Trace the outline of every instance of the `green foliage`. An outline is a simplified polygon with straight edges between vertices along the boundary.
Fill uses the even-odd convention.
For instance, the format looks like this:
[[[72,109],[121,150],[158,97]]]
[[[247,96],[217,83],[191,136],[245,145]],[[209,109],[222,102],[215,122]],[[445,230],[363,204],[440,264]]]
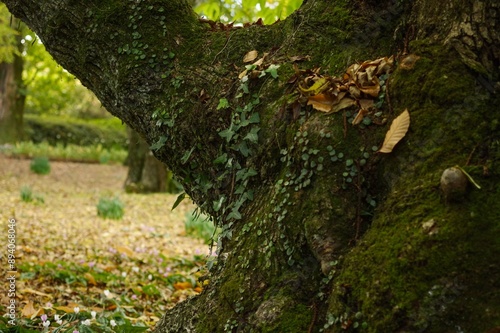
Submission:
[[[302,5],[302,0],[239,0],[206,0],[194,8],[196,12],[213,20],[224,22],[236,22],[240,23],[251,22],[261,17],[265,24],[271,24],[280,19],[285,18]]]
[[[32,202],[33,200],[33,196],[32,189],[28,186],[23,186],[21,189],[21,197],[22,201],[27,202]]]
[[[118,163],[123,164],[127,156],[127,151],[121,148],[112,148],[106,149],[100,144],[89,146],[82,146],[70,144],[66,145],[60,144],[60,143],[53,146],[44,141],[44,142],[37,144],[30,142],[19,142],[2,150],[5,153],[10,156],[22,157],[45,156],[53,160],[59,160],[94,163],[98,162],[102,164],[113,163]]]
[[[16,36],[20,33],[10,25],[11,16],[4,4],[0,2],[0,63],[5,62],[9,63],[13,61],[14,56],[17,52],[16,41]]]
[[[118,118],[114,118],[87,120],[83,120],[72,118],[30,115],[26,115],[24,120],[25,126],[25,137],[35,143],[47,142],[54,146],[58,144],[66,145],[71,144],[83,146],[96,145],[102,145],[103,148],[111,149],[112,148],[120,148],[127,149],[128,143],[125,127]]]
[[[216,239],[216,229],[212,221],[206,216],[202,214],[200,215],[194,212],[187,214],[185,222],[184,221],[186,234],[194,237],[204,239],[205,243],[209,244],[213,238]]]
[[[37,114],[47,114],[72,116],[84,118],[94,118],[106,116],[108,112],[101,105],[93,93],[86,88],[72,75],[56,63],[43,45],[34,34],[31,33],[24,36],[24,43],[26,46],[26,51],[23,57],[25,62],[24,66],[23,79],[27,85],[26,113]]]
[[[97,206],[97,210],[98,216],[105,218],[114,219],[121,219],[124,214],[124,205],[119,198],[115,197],[116,198],[109,198],[101,197]]]
[[[35,157],[32,161],[30,165],[30,168],[34,173],[43,175],[48,174],[49,174],[51,169],[49,159],[46,157]]]

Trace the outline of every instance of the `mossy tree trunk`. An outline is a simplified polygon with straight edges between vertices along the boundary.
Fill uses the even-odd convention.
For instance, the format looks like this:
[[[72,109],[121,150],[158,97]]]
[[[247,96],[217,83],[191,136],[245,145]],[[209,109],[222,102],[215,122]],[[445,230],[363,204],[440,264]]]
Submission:
[[[499,6],[495,0],[339,1],[309,0],[287,20],[268,26],[216,31],[198,20],[184,0],[146,1],[93,0],[67,3],[56,0],[4,0],[11,11],[29,24],[56,60],[95,92],[106,108],[144,136],[156,155],[175,173],[192,199],[216,220],[223,231],[219,254],[203,293],[169,310],[156,328],[156,332],[302,332],[363,330],[369,332],[482,332],[500,325],[498,267],[500,226],[499,106]],[[371,125],[363,129],[346,124],[346,113],[325,114],[302,107],[302,113],[294,106],[290,79],[295,73],[292,56],[311,56],[299,68],[321,67],[324,72],[341,74],[351,63],[393,54],[402,62],[389,78],[382,117],[390,121],[407,107],[411,115],[410,131],[390,155],[374,153],[372,147],[380,145],[389,126]],[[461,202],[445,202],[439,193],[439,180],[444,168],[459,164],[483,187],[480,191],[471,187]],[[277,65],[278,78],[272,78],[273,67],[262,77],[242,81],[237,77],[244,69],[243,56],[252,49],[268,54],[263,65]],[[355,171],[350,183],[343,175]]]
[[[23,65],[23,60],[21,55],[23,48],[21,41],[22,37],[20,33],[16,38],[16,42],[18,53],[13,55],[13,62],[4,62],[0,63],[0,143],[11,143],[19,141],[23,135],[23,117],[26,95],[24,83],[22,79]],[[17,19],[13,19],[11,24],[15,27],[19,27],[21,23]]]

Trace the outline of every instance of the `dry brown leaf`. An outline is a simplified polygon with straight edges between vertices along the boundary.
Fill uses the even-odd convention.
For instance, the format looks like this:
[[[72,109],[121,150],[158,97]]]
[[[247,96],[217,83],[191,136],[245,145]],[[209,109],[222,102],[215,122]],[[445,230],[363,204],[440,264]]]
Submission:
[[[399,116],[394,119],[391,125],[389,130],[386,134],[386,136],[381,149],[380,148],[379,152],[384,153],[391,153],[394,147],[406,134],[408,130],[410,123],[410,117],[409,113],[406,108]]]
[[[349,86],[349,91],[350,95],[354,97],[355,98],[360,98],[361,94],[361,92],[358,87],[354,86],[356,85],[353,85]]]
[[[269,53],[264,53],[262,57],[258,60],[251,65],[260,66],[263,64],[263,63],[265,59]]]
[[[254,50],[250,51],[244,56],[243,61],[245,63],[250,62],[256,59],[258,55],[258,51]]]
[[[360,110],[357,115],[354,119],[352,123],[353,125],[357,125],[363,121],[364,117],[368,112],[368,111],[364,109],[360,109]]]
[[[361,87],[360,90],[364,93],[373,97],[378,97],[378,95],[380,91],[380,86],[379,84],[375,84],[377,85],[366,87]]]
[[[316,94],[318,95],[310,96],[308,99],[307,105],[312,105],[313,108],[320,111],[326,112],[330,112],[335,101],[335,97],[330,96],[325,94]]]
[[[53,298],[53,296],[30,288],[25,288],[19,291],[21,292],[19,293],[23,294],[27,293],[31,294],[35,294],[39,296],[45,296],[43,297]]]
[[[353,105],[355,105],[356,101],[352,99],[347,97],[343,97],[338,104],[334,105],[331,111],[332,112],[337,112],[345,108],[347,108]]]
[[[369,110],[372,107],[374,107],[374,100],[370,99],[361,99],[357,101],[361,109]]]

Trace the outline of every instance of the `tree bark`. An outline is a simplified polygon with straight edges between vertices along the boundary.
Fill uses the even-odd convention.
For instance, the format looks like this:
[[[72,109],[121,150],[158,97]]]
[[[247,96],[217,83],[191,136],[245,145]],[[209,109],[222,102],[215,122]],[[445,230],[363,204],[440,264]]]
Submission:
[[[382,1],[345,1],[309,0],[287,20],[271,25],[232,29],[211,26],[198,20],[185,1],[118,1],[4,0],[10,10],[35,31],[55,59],[93,90],[106,108],[147,139],[156,156],[178,176],[189,196],[223,228],[217,258],[203,293],[169,310],[156,327],[156,332],[337,332],[360,329],[369,332],[484,332],[500,325],[498,273],[500,203],[499,180],[500,141],[498,114],[500,65],[499,6],[496,1],[448,0]],[[387,82],[380,124],[359,128],[347,124],[347,112],[324,114],[293,102],[297,68],[321,67],[324,72],[342,74],[350,63],[395,54],[398,63]],[[470,187],[459,203],[442,200],[438,183],[444,168],[461,165],[482,188]],[[375,153],[388,129],[382,118],[389,123],[407,107],[411,115],[411,129],[391,154]],[[241,58],[253,49],[267,55],[261,68],[269,70],[242,81],[238,76],[245,68]],[[299,56],[309,61],[294,65]],[[279,64],[277,80],[271,75]]]
[[[23,117],[26,95],[25,90],[25,86],[22,79],[23,65],[23,60],[21,54],[23,47],[21,43],[22,36],[20,34],[16,37],[16,43],[19,54],[15,54],[12,62],[6,62],[0,63],[0,143],[12,143],[21,140],[23,136]],[[15,26],[19,26],[20,22],[14,18],[11,23]]]

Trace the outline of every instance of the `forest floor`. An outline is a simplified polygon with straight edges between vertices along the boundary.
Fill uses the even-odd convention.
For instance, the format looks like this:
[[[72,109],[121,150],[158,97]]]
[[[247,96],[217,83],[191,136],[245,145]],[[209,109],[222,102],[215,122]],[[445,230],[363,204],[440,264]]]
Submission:
[[[94,332],[108,331],[98,327],[113,321],[119,325],[143,324],[151,327],[167,309],[202,290],[197,278],[202,274],[200,270],[207,258],[210,249],[202,240],[186,236],[184,225],[187,216],[195,207],[185,200],[174,211],[170,210],[178,195],[172,194],[127,194],[122,190],[127,171],[125,166],[56,162],[51,162],[51,172],[47,175],[38,175],[30,171],[30,160],[9,158],[0,154],[0,218],[2,229],[0,233],[1,255],[0,279],[4,280],[11,269],[7,261],[8,220],[15,217],[16,250],[15,254],[16,278],[17,316],[26,320],[32,328],[41,327],[42,322],[36,319],[45,313],[49,318],[54,315],[65,316],[77,328],[81,319],[91,318],[91,310],[98,313]],[[104,219],[97,216],[97,204],[102,197],[118,197],[124,204],[125,215],[119,220]],[[8,284],[2,283],[0,287],[0,313],[6,313],[5,305],[9,304]],[[24,202],[21,198],[22,187],[29,187],[33,193],[34,201]],[[50,324],[50,330],[61,325]],[[79,314],[74,311],[75,306],[79,308]]]

